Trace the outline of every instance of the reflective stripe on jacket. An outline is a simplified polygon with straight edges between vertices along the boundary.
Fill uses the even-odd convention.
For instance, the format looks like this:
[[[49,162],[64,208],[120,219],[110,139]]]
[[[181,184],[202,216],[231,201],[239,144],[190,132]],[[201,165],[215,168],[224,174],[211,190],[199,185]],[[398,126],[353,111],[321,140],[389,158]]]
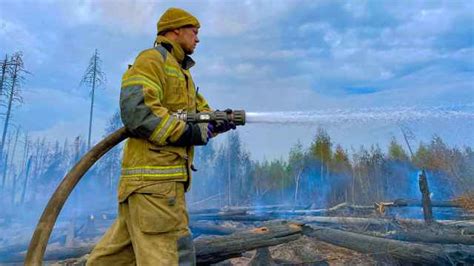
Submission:
[[[179,120],[171,114],[179,111],[198,112],[211,110],[203,97],[197,93],[189,69],[194,63],[190,57],[186,56],[180,46],[160,35],[157,39],[158,46],[141,52],[137,57],[134,63],[123,75],[121,88],[120,103],[122,121],[133,135],[125,144],[123,158],[121,180],[119,190],[119,199],[123,200],[131,193],[141,187],[160,181],[188,181],[190,177],[189,170],[193,158],[193,147],[180,147],[169,145],[183,134],[186,122]]]

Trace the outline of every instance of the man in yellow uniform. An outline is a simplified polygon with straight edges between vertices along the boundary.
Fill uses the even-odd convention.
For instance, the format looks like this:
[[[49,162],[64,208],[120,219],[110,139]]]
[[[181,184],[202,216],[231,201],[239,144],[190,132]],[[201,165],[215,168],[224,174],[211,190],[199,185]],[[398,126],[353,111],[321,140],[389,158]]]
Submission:
[[[189,70],[195,63],[190,57],[199,41],[197,36],[200,24],[196,18],[182,9],[170,8],[160,18],[157,25],[158,33],[154,47],[141,52],[123,76],[121,90],[120,104],[122,121],[132,135],[125,144],[118,194],[119,205],[118,218],[101,239],[88,258],[87,265],[195,265],[195,255],[191,236],[188,226],[189,220],[186,208],[184,192],[189,188],[193,156],[193,146],[207,144],[208,140],[215,135],[235,128],[234,124],[223,124],[215,126],[206,123],[196,124],[187,123],[176,118],[173,114],[177,112],[193,112],[212,111],[205,99],[197,92]]]

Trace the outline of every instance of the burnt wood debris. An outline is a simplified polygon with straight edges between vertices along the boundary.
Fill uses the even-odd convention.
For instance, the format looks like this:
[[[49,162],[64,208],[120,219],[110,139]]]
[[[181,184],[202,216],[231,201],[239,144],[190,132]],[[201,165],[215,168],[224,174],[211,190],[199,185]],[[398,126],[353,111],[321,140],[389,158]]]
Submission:
[[[379,213],[377,206],[354,206],[346,202],[327,209],[311,209],[306,206],[275,205],[271,206],[203,209],[190,211],[191,227],[193,234],[198,264],[206,265],[223,261],[232,258],[243,256],[246,251],[257,250],[250,262],[251,265],[269,265],[298,263],[271,258],[268,248],[296,240],[303,236],[362,253],[388,256],[401,263],[443,264],[462,263],[474,263],[474,222],[470,220],[439,220],[428,223],[419,219],[396,219]],[[115,215],[111,212],[93,213],[88,217],[58,226],[53,233],[46,251],[44,260],[66,262],[74,258],[84,263],[86,259],[85,255],[90,252],[96,241],[113,221]],[[23,262],[27,243],[18,243],[6,247],[2,247],[0,251],[1,262]],[[454,204],[445,204],[446,208],[460,208]],[[420,202],[404,200],[404,203],[420,204]]]

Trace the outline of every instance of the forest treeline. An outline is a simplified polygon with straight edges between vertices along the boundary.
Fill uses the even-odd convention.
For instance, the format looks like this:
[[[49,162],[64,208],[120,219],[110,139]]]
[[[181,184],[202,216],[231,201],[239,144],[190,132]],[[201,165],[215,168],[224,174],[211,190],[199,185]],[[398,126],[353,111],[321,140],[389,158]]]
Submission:
[[[199,170],[195,175],[191,197],[200,204],[236,205],[269,204],[309,204],[315,207],[327,207],[343,202],[358,204],[372,204],[376,202],[404,198],[419,198],[418,175],[422,169],[426,169],[433,199],[449,199],[471,191],[474,187],[474,151],[469,147],[449,147],[439,136],[435,136],[427,143],[420,142],[411,155],[397,139],[393,137],[386,150],[377,145],[348,150],[335,143],[324,129],[318,129],[309,147],[305,147],[300,143],[296,143],[289,152],[288,159],[257,161],[251,160],[251,155],[245,150],[237,132],[229,134],[225,143],[219,147],[210,145],[198,149],[196,159]]]

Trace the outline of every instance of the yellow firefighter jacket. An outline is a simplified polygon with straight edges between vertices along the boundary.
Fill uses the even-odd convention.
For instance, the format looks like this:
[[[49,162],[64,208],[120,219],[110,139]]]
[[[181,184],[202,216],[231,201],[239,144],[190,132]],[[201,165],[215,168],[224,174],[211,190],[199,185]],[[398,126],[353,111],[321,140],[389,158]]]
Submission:
[[[124,201],[130,194],[139,189],[142,191],[146,187],[165,181],[178,181],[189,182],[191,177],[189,171],[193,158],[193,147],[178,147],[169,144],[175,141],[183,134],[185,127],[185,122],[178,119],[171,114],[179,111],[198,112],[211,110],[205,99],[197,92],[189,70],[194,65],[194,61],[188,56],[184,52],[178,44],[162,36],[158,36],[155,47],[141,52],[137,57],[134,63],[124,74],[122,80],[120,100],[121,116],[123,123],[133,135],[125,144],[119,188],[119,202]]]

